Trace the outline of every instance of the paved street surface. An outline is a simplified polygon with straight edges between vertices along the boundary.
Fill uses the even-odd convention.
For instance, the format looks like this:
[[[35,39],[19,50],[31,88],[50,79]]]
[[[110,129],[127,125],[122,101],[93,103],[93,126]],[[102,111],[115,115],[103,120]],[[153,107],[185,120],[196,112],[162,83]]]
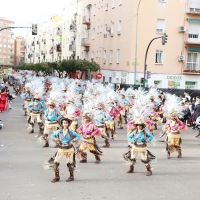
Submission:
[[[94,164],[95,158],[88,152],[88,164],[80,163],[77,159],[78,170],[75,174],[75,182],[65,182],[69,175],[65,160],[61,163],[60,172],[61,181],[57,183],[50,183],[54,176],[54,172],[44,170],[42,164],[46,161],[55,153],[56,149],[52,147],[46,148],[42,148],[41,144],[38,144],[35,137],[38,132],[37,127],[34,134],[29,134],[26,125],[26,117],[23,116],[21,109],[22,101],[19,95],[12,103],[13,109],[4,113],[0,113],[0,119],[2,119],[4,126],[0,133],[0,200],[12,199],[15,200],[36,200],[34,199],[49,200],[57,199],[62,200],[66,199],[75,200],[87,199],[96,200],[114,200],[121,199],[131,200],[135,199],[140,200],[160,200],[165,199],[190,200],[199,200],[200,178],[200,140],[195,140],[194,136],[198,133],[189,129],[182,133],[182,143],[183,157],[179,160],[176,153],[172,154],[171,160],[166,159],[166,152],[164,152],[165,147],[163,143],[157,142],[155,148],[150,142],[149,149],[153,154],[157,156],[157,163],[154,167],[152,176],[146,178],[146,169],[139,159],[139,156],[135,168],[135,173],[131,174],[126,173],[130,166],[123,165],[122,154],[127,150],[126,129],[121,130],[117,129],[118,134],[116,140],[112,142],[110,148],[103,149],[105,155],[102,159],[102,161],[99,165]],[[100,147],[103,147],[103,140],[99,137],[97,140]],[[159,125],[159,130],[154,133],[157,139],[162,127]]]

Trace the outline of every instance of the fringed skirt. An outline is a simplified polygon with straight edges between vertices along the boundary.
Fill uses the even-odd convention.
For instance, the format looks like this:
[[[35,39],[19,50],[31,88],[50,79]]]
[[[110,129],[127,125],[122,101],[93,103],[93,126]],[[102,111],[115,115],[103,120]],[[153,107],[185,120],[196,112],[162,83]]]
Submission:
[[[167,141],[166,150],[171,153],[176,152],[174,151],[179,152],[181,151],[180,143],[181,145],[181,137],[179,132],[171,132],[169,133],[168,133],[167,137]]]

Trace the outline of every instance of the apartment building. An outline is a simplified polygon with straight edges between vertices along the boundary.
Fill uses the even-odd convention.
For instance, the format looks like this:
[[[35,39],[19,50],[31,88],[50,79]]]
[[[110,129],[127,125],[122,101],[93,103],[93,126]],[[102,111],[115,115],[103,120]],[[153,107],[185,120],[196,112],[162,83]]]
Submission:
[[[10,29],[7,29],[0,31],[0,65],[2,65],[8,67],[13,66],[14,64],[14,40],[13,36],[14,34],[12,30]],[[0,29],[7,27],[12,27],[14,24],[14,22],[6,19],[4,18],[0,18]]]
[[[146,85],[164,88],[191,88],[195,89],[200,88],[200,79],[199,81],[200,69],[199,64],[200,58],[199,54],[200,50],[200,0],[154,0],[148,1],[132,0],[82,0],[75,3],[61,13],[62,20],[52,23],[52,19],[44,24],[39,30],[37,37],[42,37],[41,41],[45,40],[46,45],[45,50],[45,62],[56,61],[73,58],[94,61],[100,64],[103,76],[101,80],[113,83],[140,84],[140,81],[143,76],[145,55],[148,45],[153,38],[157,38],[151,44],[148,52],[147,61],[147,71],[151,71],[151,78],[146,81]],[[30,53],[33,56],[25,59],[30,62],[41,62],[41,57],[37,60],[36,51],[37,47],[30,49],[32,42],[36,43],[36,35],[33,41],[33,36],[29,35],[26,39],[29,46],[27,52],[27,57]],[[168,44],[162,45],[162,37],[165,32],[168,36]],[[57,32],[61,31],[60,36]],[[135,71],[135,64],[136,66],[136,74]],[[137,56],[137,63],[135,61]]]
[[[25,42],[25,38],[21,37],[16,37],[15,39],[15,43],[14,58],[14,65],[18,65],[25,62],[25,47],[26,49]]]
[[[26,44],[25,61],[26,63],[51,62],[59,62],[65,59],[80,59],[80,47],[81,49],[80,40],[80,19],[77,13],[81,13],[82,4],[81,0],[71,5],[67,8],[60,12],[60,14],[52,17],[50,20],[46,22],[40,27],[38,29],[37,35],[32,35],[30,34],[26,36]]]

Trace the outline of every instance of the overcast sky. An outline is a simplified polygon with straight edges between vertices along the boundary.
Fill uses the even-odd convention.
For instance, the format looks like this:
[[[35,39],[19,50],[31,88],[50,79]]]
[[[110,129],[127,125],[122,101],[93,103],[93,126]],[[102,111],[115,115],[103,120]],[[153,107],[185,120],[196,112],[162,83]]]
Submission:
[[[30,26],[35,23],[40,24],[47,20],[48,19],[52,16],[57,14],[61,11],[67,6],[73,2],[76,2],[76,0],[1,0],[4,2],[1,2],[0,7],[0,17],[3,17],[7,19],[15,22],[15,26]],[[29,29],[16,29],[15,32],[15,36],[24,36],[28,34],[31,30]]]

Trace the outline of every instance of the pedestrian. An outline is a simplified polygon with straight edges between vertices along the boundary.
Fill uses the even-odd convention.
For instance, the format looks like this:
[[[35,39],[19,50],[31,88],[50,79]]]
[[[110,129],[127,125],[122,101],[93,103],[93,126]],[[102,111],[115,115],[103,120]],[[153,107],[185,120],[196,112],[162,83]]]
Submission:
[[[200,115],[200,100],[198,100],[198,102],[194,109],[194,112],[192,116],[193,120],[196,121],[196,120]],[[196,130],[194,129],[196,129],[195,126],[195,122],[192,129]]]
[[[7,102],[6,95],[7,95],[5,90],[4,87],[1,91],[0,96],[0,112],[4,112],[5,111],[7,106]]]
[[[199,97],[198,95],[195,100],[195,107],[198,103],[200,98]]]
[[[191,96],[187,93],[189,92],[184,92],[184,94],[185,98],[186,98],[190,101],[191,100]]]

